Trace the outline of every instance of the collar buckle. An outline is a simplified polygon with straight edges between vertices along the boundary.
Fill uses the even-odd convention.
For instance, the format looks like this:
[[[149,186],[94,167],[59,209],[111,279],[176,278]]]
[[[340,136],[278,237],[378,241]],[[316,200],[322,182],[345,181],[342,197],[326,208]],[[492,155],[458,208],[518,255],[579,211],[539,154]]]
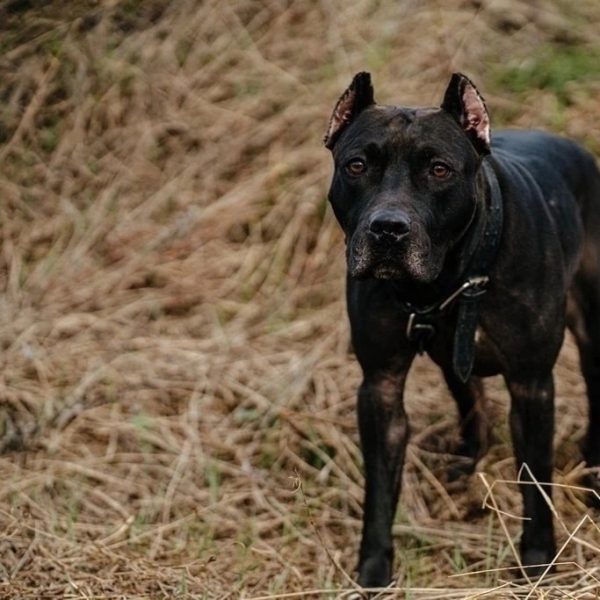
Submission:
[[[488,276],[475,276],[470,278],[438,305],[434,305],[420,310],[407,304],[409,311],[409,315],[406,330],[406,335],[408,340],[417,344],[419,354],[423,354],[426,345],[436,335],[436,328],[433,321],[444,313],[446,309],[450,307],[455,300],[462,296],[463,300],[467,302],[478,300],[486,291],[486,286],[489,280]]]
[[[419,322],[419,317],[425,316],[421,313],[415,312],[411,312],[408,319],[406,331],[406,335],[409,341],[417,344],[419,354],[423,354],[425,349],[425,345],[435,336],[436,330],[435,326],[429,322]]]

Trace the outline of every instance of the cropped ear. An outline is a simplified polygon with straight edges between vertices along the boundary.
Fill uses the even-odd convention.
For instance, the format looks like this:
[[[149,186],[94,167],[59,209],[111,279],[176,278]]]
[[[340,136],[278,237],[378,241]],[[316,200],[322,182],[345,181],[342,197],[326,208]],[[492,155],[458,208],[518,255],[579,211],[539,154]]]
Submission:
[[[373,87],[372,86],[370,73],[364,72],[359,72],[354,77],[349,87],[342,95],[335,106],[324,141],[325,146],[331,150],[334,146],[339,136],[345,127],[351,122],[366,108],[375,104]]]
[[[464,75],[460,73],[454,73],[447,88],[441,108],[448,113],[456,120],[479,153],[483,155],[490,153],[490,121],[484,99],[479,93],[473,83]]]

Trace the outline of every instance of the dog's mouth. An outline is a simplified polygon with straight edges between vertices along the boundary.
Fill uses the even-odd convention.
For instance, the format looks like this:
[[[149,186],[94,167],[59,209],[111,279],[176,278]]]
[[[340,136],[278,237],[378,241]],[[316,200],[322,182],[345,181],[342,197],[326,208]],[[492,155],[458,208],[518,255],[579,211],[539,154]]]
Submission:
[[[421,271],[418,268],[414,274],[403,257],[380,257],[374,256],[370,253],[362,254],[351,253],[348,257],[348,269],[352,277],[361,279],[373,277],[379,279],[401,279],[414,278],[421,279],[420,275]]]
[[[429,244],[424,242],[418,243],[414,240],[391,246],[381,246],[373,243],[365,236],[353,236],[349,242],[347,254],[347,261],[349,273],[353,278],[362,279],[373,277],[377,279],[414,281],[420,283],[430,283],[440,273]]]
[[[387,263],[384,262],[379,264],[374,267],[373,272],[373,276],[378,279],[398,279],[403,277],[404,273],[402,269],[395,264]]]

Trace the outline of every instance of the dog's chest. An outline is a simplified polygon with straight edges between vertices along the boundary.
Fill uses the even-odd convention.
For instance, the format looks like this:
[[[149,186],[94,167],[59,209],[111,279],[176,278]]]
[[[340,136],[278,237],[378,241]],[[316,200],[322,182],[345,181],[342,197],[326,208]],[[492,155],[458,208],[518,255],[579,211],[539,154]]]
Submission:
[[[484,377],[495,375],[501,372],[503,363],[501,353],[491,337],[480,324],[476,330],[474,337],[474,356],[473,375]],[[443,369],[452,368],[455,339],[455,325],[446,327],[440,326],[431,342],[427,348],[427,353],[434,362]]]
[[[475,333],[474,343],[475,347],[474,367],[473,374],[481,376],[489,376],[501,372],[502,368],[501,362],[502,358],[498,348],[491,338],[481,326],[478,326]]]

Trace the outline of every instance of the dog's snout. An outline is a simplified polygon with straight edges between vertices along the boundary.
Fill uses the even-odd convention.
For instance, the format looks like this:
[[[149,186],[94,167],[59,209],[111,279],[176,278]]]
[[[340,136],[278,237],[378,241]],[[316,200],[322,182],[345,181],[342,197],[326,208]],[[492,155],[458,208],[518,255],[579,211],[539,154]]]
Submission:
[[[409,233],[411,224],[410,218],[404,211],[389,209],[380,209],[373,214],[369,222],[369,232],[380,241],[389,241],[393,242],[398,241]]]

